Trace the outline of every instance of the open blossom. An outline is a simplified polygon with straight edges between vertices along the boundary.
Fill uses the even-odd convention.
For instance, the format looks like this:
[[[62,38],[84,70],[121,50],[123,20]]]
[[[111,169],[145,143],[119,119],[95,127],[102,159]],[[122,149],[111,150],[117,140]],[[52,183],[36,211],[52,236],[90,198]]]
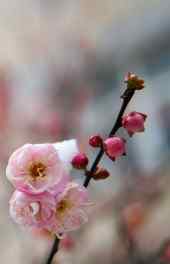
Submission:
[[[88,194],[87,189],[78,185],[77,183],[70,182],[65,189],[60,195],[56,196],[56,204],[55,211],[51,220],[48,227],[48,230],[59,235],[64,233],[70,231],[77,229],[88,220],[87,215],[87,210],[90,205],[88,197]]]
[[[43,228],[45,228],[53,215],[54,207],[55,209],[55,201],[54,197],[50,194],[46,192],[42,194],[32,195],[18,191],[16,190],[12,196],[11,200],[10,201],[10,214],[13,220],[17,223],[24,226]]]
[[[52,144],[27,144],[16,150],[11,156],[9,160],[6,172],[7,177],[17,189],[25,192],[32,193],[40,193],[52,189],[55,185],[55,191],[60,189],[66,185],[70,178],[69,176],[69,172],[71,168],[71,164],[70,163],[74,155],[78,152],[77,145],[75,140],[69,140],[60,143]]]
[[[72,141],[64,141],[63,143],[49,144],[27,144],[15,151],[10,158],[7,168],[7,176],[9,179],[17,189],[14,193],[10,201],[10,214],[14,221],[19,224],[25,226],[43,228],[59,235],[66,232],[79,228],[81,224],[87,221],[87,216],[85,208],[89,206],[87,190],[76,183],[70,182],[69,171],[71,168],[71,161],[78,151],[75,141],[71,140]]]

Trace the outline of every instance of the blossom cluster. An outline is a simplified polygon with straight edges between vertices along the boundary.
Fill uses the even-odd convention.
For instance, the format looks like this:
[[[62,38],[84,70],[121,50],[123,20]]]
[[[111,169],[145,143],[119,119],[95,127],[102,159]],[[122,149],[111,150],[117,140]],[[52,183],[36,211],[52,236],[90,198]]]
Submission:
[[[70,140],[52,144],[27,144],[21,147],[14,152],[9,159],[6,171],[7,177],[16,189],[10,201],[10,214],[16,223],[24,226],[42,228],[56,234],[60,238],[64,233],[78,228],[87,221],[87,210],[90,205],[87,188],[91,178],[98,180],[105,179],[111,175],[106,169],[99,166],[99,163],[104,153],[113,161],[126,154],[126,140],[116,135],[116,133],[121,127],[125,129],[129,136],[139,132],[143,132],[145,128],[146,115],[142,113],[134,111],[124,115],[125,109],[127,106],[136,90],[140,90],[144,88],[144,80],[129,72],[125,80],[127,87],[122,97],[123,102],[115,124],[108,137],[104,139],[99,135],[92,136],[89,140],[89,145],[94,148],[99,148],[100,150],[90,170],[86,169],[89,163],[89,160],[85,153],[80,153],[75,140]],[[83,186],[81,186],[72,180],[70,175],[70,171],[72,167],[83,170],[86,177]]]
[[[69,140],[53,144],[27,144],[21,147],[14,152],[9,159],[6,171],[7,177],[16,189],[14,192],[10,201],[10,214],[13,220],[18,224],[32,228],[42,228],[54,233],[59,237],[65,233],[78,228],[87,221],[87,210],[90,205],[87,190],[82,186],[72,180],[70,175],[71,165],[71,161],[78,151],[76,140]]]
[[[124,81],[127,87],[124,93],[121,97],[123,100],[122,108],[121,108],[116,121],[113,128],[110,133],[108,138],[104,139],[98,134],[90,137],[89,141],[89,145],[94,148],[100,148],[100,151],[97,156],[95,161],[90,170],[86,169],[89,162],[88,157],[83,153],[79,153],[73,157],[72,162],[72,166],[77,169],[81,169],[84,170],[86,177],[87,177],[84,184],[87,187],[91,178],[95,180],[101,180],[105,179],[111,175],[105,168],[99,166],[100,159],[102,158],[103,154],[105,154],[113,161],[122,156],[126,154],[126,141],[125,139],[115,135],[116,133],[121,127],[125,129],[131,138],[135,133],[144,132],[145,128],[145,123],[147,116],[146,114],[134,111],[124,115],[124,112],[133,95],[136,90],[142,90],[144,87],[144,80],[140,78],[136,75],[129,72],[126,77]]]
[[[89,145],[94,148],[99,148],[113,161],[122,156],[122,155],[126,155],[126,141],[125,139],[118,136],[112,135],[111,135],[107,138],[104,141],[103,138],[99,135],[94,135],[90,137],[89,141]],[[121,120],[120,127],[123,127],[127,132],[130,137],[134,134],[140,132],[144,132],[145,128],[144,126],[147,116],[146,114],[134,111],[122,116]],[[91,172],[87,170],[87,166],[89,161],[87,156],[83,153],[79,153],[73,157],[72,162],[72,166],[77,169],[83,169],[85,170],[85,174],[88,176]],[[90,176],[91,177],[95,180],[101,180],[106,178],[110,176],[110,173],[104,168],[97,166],[93,172]]]

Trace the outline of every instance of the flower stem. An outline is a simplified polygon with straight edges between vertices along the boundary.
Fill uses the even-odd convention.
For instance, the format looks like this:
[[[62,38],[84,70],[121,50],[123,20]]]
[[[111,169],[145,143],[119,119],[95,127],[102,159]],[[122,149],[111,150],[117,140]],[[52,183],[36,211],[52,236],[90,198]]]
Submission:
[[[114,135],[118,130],[121,126],[121,123],[122,117],[127,107],[135,92],[135,90],[133,89],[126,89],[126,90],[123,95],[122,98],[123,99],[121,107],[114,125],[109,134],[109,137]],[[101,147],[94,161],[88,174],[85,179],[84,184],[83,184],[85,188],[87,188],[89,184],[93,174],[95,171],[98,165],[104,154],[104,151],[102,147]],[[57,253],[59,244],[59,240],[56,236],[54,243],[47,261],[46,264],[51,264],[54,256]]]
[[[61,241],[57,238],[59,237],[56,237],[53,244],[51,251],[48,258],[46,262],[46,264],[51,264],[54,256],[58,250],[59,245],[59,241]]]
[[[125,111],[127,106],[132,98],[135,92],[135,90],[131,90],[127,89],[122,97],[123,101],[119,112],[115,123],[114,123],[113,127],[110,132],[109,135],[109,137],[113,136],[118,130],[121,126],[121,123],[122,117]],[[93,163],[91,168],[88,174],[85,179],[84,183],[84,187],[86,187],[87,188],[89,184],[93,174],[95,171],[99,163],[103,156],[104,152],[102,146],[96,158]]]

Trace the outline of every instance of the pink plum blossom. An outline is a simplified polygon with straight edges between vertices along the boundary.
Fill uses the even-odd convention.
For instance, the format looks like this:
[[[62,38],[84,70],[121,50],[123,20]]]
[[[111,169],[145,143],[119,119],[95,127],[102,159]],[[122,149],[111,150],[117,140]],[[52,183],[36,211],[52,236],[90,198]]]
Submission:
[[[73,157],[78,151],[77,145],[75,140],[69,140],[60,143],[52,144],[27,144],[18,149],[12,154],[10,158],[7,166],[6,173],[7,177],[17,189],[25,192],[32,193],[40,193],[49,190],[53,190],[55,185],[55,192],[57,192],[57,187],[60,189],[64,187],[70,179],[69,172],[71,168],[71,164],[70,163]]]
[[[42,194],[31,195],[26,193],[21,192],[16,190],[12,196],[12,197],[10,201],[10,214],[13,220],[17,223],[24,226],[43,228],[45,228],[53,215],[54,210],[55,206],[55,201],[54,197],[50,194],[46,192]]]
[[[88,193],[87,190],[76,183],[70,182],[65,189],[60,195],[56,196],[56,206],[55,211],[51,220],[48,227],[48,230],[56,234],[57,235],[61,234],[77,229],[88,220],[87,213],[87,209],[89,208],[90,204],[88,197]]]

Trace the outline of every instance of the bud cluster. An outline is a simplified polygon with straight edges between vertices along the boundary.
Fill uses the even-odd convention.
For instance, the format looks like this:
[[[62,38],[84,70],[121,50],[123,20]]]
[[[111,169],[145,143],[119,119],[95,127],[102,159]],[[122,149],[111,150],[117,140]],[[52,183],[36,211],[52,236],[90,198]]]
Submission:
[[[103,156],[104,153],[113,161],[122,156],[126,155],[126,140],[118,136],[111,132],[108,138],[104,139],[98,134],[94,135],[89,138],[89,145],[94,148],[99,148]],[[124,115],[121,115],[120,120],[118,120],[117,127],[116,131],[121,127],[125,129],[130,137],[135,133],[144,132],[145,128],[145,123],[147,116],[146,114],[134,111]],[[85,175],[92,178],[96,180],[104,179],[110,176],[110,173],[104,168],[99,167],[97,163],[95,168],[89,171],[87,168],[89,161],[88,157],[83,153],[79,153],[74,156],[72,162],[72,166],[76,169],[81,169],[85,171]],[[126,91],[132,90],[140,90],[144,88],[144,80],[139,78],[138,76],[132,73],[128,73],[125,79],[125,83],[128,85]],[[126,100],[124,96],[124,100]],[[99,154],[100,156],[100,151]]]

